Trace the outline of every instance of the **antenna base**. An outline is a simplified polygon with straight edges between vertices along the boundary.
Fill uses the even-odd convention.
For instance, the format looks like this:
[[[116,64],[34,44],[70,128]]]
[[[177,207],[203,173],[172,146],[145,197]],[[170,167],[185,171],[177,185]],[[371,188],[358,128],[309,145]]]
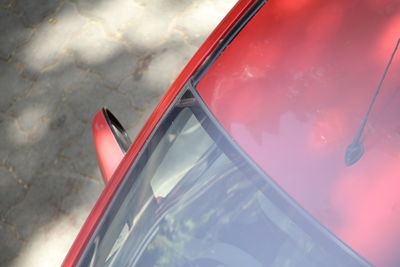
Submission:
[[[358,141],[352,143],[347,147],[345,155],[345,162],[346,166],[350,166],[354,164],[360,160],[364,153],[364,147],[362,143]]]

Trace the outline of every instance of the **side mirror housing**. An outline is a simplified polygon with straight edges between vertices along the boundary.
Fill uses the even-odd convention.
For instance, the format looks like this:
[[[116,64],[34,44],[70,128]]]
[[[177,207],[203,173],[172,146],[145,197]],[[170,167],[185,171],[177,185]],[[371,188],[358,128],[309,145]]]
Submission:
[[[131,144],[130,139],[122,125],[108,109],[102,107],[96,114],[92,122],[92,131],[99,167],[103,177],[104,182],[108,183],[112,176]]]

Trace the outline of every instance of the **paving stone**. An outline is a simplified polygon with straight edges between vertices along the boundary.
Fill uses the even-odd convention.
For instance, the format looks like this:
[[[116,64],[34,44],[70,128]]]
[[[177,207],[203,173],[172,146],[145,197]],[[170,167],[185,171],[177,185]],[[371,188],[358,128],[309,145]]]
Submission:
[[[81,226],[85,221],[87,216],[93,207],[98,197],[105,188],[104,182],[101,180],[82,179],[79,187],[60,202],[59,207],[65,214],[70,214],[69,218],[75,226]]]
[[[85,68],[91,69],[102,77],[103,81],[108,87],[117,88],[122,80],[136,70],[138,60],[136,56],[129,52],[127,47],[122,43],[116,39],[112,39],[106,36],[101,26],[95,23],[90,23],[84,30],[84,31],[70,42],[70,50],[74,52],[78,61],[78,64]]]
[[[73,143],[73,139],[81,135],[85,126],[82,121],[77,118],[67,103],[63,101],[64,93],[63,88],[53,88],[66,77],[59,77],[53,81],[49,79],[39,80],[33,88],[31,94],[27,97],[19,101],[11,108],[10,112],[16,112],[17,121],[5,121],[5,130],[11,144],[14,145],[13,150],[9,149],[8,157],[6,163],[15,169],[16,173],[21,176],[26,183],[30,183],[33,178],[42,170],[47,168],[64,146]],[[81,78],[84,74],[78,74],[70,76],[76,78]],[[11,135],[14,131],[18,134],[17,136]],[[63,73],[68,76],[68,72]]]
[[[135,24],[130,24],[122,34],[123,38],[130,42],[134,50],[139,51],[147,51],[151,48],[153,48],[164,42],[173,28],[175,16],[187,9],[192,5],[192,1],[176,0],[166,0],[164,1],[151,1],[146,3],[146,7],[141,15],[138,22],[135,21]]]
[[[140,64],[140,68],[136,71],[134,75],[124,80],[119,89],[122,92],[126,93],[131,99],[132,105],[140,109],[144,109],[150,101],[154,98],[160,99],[164,92],[169,88],[170,84],[174,81],[190,58],[195,53],[195,48],[187,45],[184,40],[184,37],[182,33],[174,31],[171,35],[169,42],[166,42],[151,54],[145,57]]]
[[[137,68],[138,62],[138,58],[134,55],[125,50],[121,50],[118,54],[115,54],[113,58],[107,61],[107,63],[103,63],[92,67],[93,70],[97,72],[102,76],[104,83],[108,86],[112,88],[118,88],[121,83],[124,79],[134,73]]]
[[[35,141],[23,146],[15,148],[14,151],[11,151],[6,161],[7,165],[13,168],[18,176],[26,183],[31,184],[33,179],[48,168],[54,161],[56,157],[62,150],[66,146],[74,145],[74,141],[83,133],[84,125],[81,121],[77,119],[73,113],[69,111],[67,105],[62,105],[61,109],[53,114],[51,118],[47,119],[45,123],[41,125],[41,134],[34,136]]]
[[[145,110],[145,109],[150,101],[155,98],[159,98],[163,91],[160,87],[151,87],[146,86],[146,82],[138,79],[134,76],[130,76],[122,82],[121,86],[120,86],[119,90],[127,94],[131,100],[132,105],[140,110]]]
[[[19,112],[17,120],[20,128],[30,136],[36,136],[35,140],[36,138],[42,138],[47,130],[48,115],[50,112],[49,108],[39,103],[34,103],[23,107]],[[14,108],[20,108],[23,103],[26,103],[26,101],[18,101]]]
[[[12,229],[7,225],[1,222],[0,223],[0,235],[2,240],[7,240],[7,242],[0,242],[0,266],[7,266],[9,261],[18,254],[19,251],[22,245],[22,242],[16,238],[16,236]]]
[[[223,19],[224,13],[218,11],[222,6],[220,2],[217,7],[211,0],[207,0],[203,1],[196,1],[194,7],[177,19],[176,24],[177,27],[187,33],[192,44],[199,46],[203,43],[206,37],[210,34],[210,30],[216,27],[218,23]],[[236,1],[230,0],[226,0],[233,6]],[[225,4],[227,9],[228,4]]]
[[[69,159],[74,167],[81,175],[94,179],[101,180],[101,178],[95,152],[92,136],[91,127],[87,126],[85,129],[84,134],[72,145],[65,148],[61,153],[61,155]]]
[[[51,67],[42,72],[36,83],[40,83],[52,90],[63,91],[65,92],[69,90],[69,88],[78,85],[86,76],[88,71],[77,67],[75,60],[72,55],[63,55],[57,63]],[[47,106],[51,104],[48,100]]]
[[[74,0],[78,7],[80,13],[91,18],[93,18],[102,22],[105,29],[111,34],[116,35],[124,29],[129,22],[136,21],[140,17],[143,7],[135,1],[117,0],[109,1],[101,0],[103,1],[95,0]]]
[[[0,115],[0,137],[1,135],[3,140],[4,141],[0,142],[0,165],[4,165],[8,156],[9,152],[9,150],[11,150],[15,147],[8,142],[4,142],[7,137],[6,121],[4,121],[8,119],[1,114]]]
[[[35,230],[31,238],[20,248],[23,253],[19,253],[7,266],[14,267],[36,266],[52,267],[61,266],[67,252],[74,240],[74,238],[78,232],[77,227],[69,221],[67,216],[57,216],[53,220]]]
[[[10,153],[6,161],[7,165],[14,169],[16,173],[24,182],[24,183],[31,184],[34,177],[36,177],[37,173],[45,169],[46,165],[50,161],[49,157],[54,156],[54,153],[51,153],[51,155],[47,156],[49,154],[42,154],[46,150],[36,146],[35,147],[31,146],[27,147],[25,146],[16,149]]]
[[[0,134],[1,138],[0,147],[0,163],[5,165],[8,155],[19,147],[28,143],[29,141],[28,134],[22,131],[18,125],[17,121],[11,117],[0,114]]]
[[[59,205],[59,209],[63,215],[52,221],[48,224],[38,229],[35,233],[37,237],[33,242],[29,242],[26,249],[28,257],[22,255],[14,261],[17,266],[60,266],[75,238],[91,210],[98,197],[104,189],[104,185],[103,181],[95,181],[87,179],[81,179],[79,185],[69,195],[65,197]],[[52,252],[48,253],[50,247]]]
[[[33,26],[41,22],[48,16],[54,13],[59,6],[62,0],[19,0],[15,2],[14,8],[18,13],[22,13],[24,21],[27,25]]]
[[[34,237],[29,239],[23,249],[25,253],[20,253],[18,257],[12,261],[12,266],[60,266],[80,229],[98,197],[104,188],[103,181],[95,181],[81,178],[75,185],[72,191],[57,204],[58,213],[55,218],[47,223],[35,229],[33,233]],[[61,177],[70,176],[72,172],[66,166],[70,165],[64,160],[49,173]]]
[[[25,240],[29,239],[36,228],[55,218],[57,214],[57,211],[54,207],[47,204],[51,196],[47,193],[39,189],[36,185],[30,191],[34,193],[28,193],[25,200],[21,203],[11,209],[7,214],[7,220],[12,221],[13,223],[19,231],[20,236]]]
[[[76,236],[81,225],[78,226],[72,222],[69,216],[63,215],[59,215],[48,223],[36,229],[33,235],[21,249],[23,253],[19,253],[17,257],[10,262],[10,266],[15,267],[23,267],[27,266],[42,267],[52,267],[61,266],[64,259]],[[83,210],[82,214],[87,214]]]
[[[99,109],[103,107],[103,100],[110,91],[110,90],[106,88],[102,82],[102,79],[98,75],[94,74],[89,74],[83,81],[74,87],[70,87],[70,92],[66,95],[65,100],[66,104],[69,105],[71,112],[73,112],[77,118],[84,122],[90,124],[93,117]]]
[[[61,171],[42,174],[35,178],[35,182],[31,186],[25,197],[22,201],[7,212],[7,220],[13,223],[17,228],[22,239],[27,240],[34,232],[37,228],[46,224],[50,221],[57,218],[59,214],[58,205],[62,202],[64,198],[79,187],[83,178],[72,169],[66,162],[62,160],[54,164],[54,165],[61,169]],[[69,172],[64,170],[69,168]]]
[[[20,18],[16,15],[6,10],[0,9],[0,58],[7,59],[10,57],[16,46],[20,45],[28,40],[32,34],[32,29],[29,29],[23,26]]]
[[[53,114],[50,119],[48,129],[48,135],[47,137],[49,145],[57,145],[61,148],[67,145],[70,145],[73,141],[81,136],[84,130],[85,124],[77,118],[70,108],[68,104],[64,102],[62,102],[57,106],[57,110]]]
[[[233,6],[238,2],[234,0],[211,0],[214,5],[215,6],[217,11],[219,12],[220,16],[225,16],[233,7]]]
[[[87,23],[88,20],[79,15],[74,5],[66,1],[59,12],[54,16],[53,20],[48,20],[43,23],[29,42],[25,45],[19,48],[14,57],[25,66],[25,70],[24,74],[30,77],[36,77],[43,68],[56,63],[62,53],[67,49],[66,45],[71,37],[79,33],[84,25]]]
[[[53,114],[55,114],[64,96],[70,87],[74,86],[83,80],[87,72],[77,68],[73,63],[72,57],[67,56],[62,58],[62,62],[42,73],[32,87],[29,94],[15,102],[9,109],[8,112],[18,119],[18,123],[23,130],[29,133],[33,141],[41,138],[47,131]]]
[[[6,111],[12,104],[15,100],[16,97],[21,95],[28,90],[32,83],[22,78],[16,68],[11,64],[0,60],[0,111]]]
[[[22,185],[18,183],[16,178],[4,167],[0,167],[0,218],[4,218],[5,213],[12,205],[16,203],[23,194],[26,189]]]

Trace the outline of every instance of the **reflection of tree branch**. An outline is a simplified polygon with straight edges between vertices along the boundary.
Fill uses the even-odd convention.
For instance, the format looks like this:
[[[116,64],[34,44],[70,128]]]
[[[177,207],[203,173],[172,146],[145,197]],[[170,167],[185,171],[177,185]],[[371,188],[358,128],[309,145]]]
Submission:
[[[239,170],[234,166],[229,164],[229,168],[224,168],[222,172],[209,176],[205,175],[199,178],[195,185],[191,185],[190,191],[185,190],[186,186],[182,185],[175,193],[177,195],[163,212],[164,219],[159,223],[160,229],[155,238],[147,248],[147,253],[157,253],[155,266],[182,266],[183,262],[187,260],[193,260],[201,256],[209,247],[218,243],[216,239],[222,228],[226,227],[226,223],[233,217],[239,213],[243,212],[243,209],[225,209],[232,206],[225,203],[235,200],[235,191],[244,189],[235,182],[233,187],[227,188],[225,192],[230,196],[226,197],[221,190],[215,191],[217,199],[223,197],[223,201],[216,201],[216,206],[210,208],[209,201],[202,201],[205,199],[200,199],[206,192],[210,192],[216,184],[226,179],[224,178],[241,177],[234,174]],[[253,199],[253,194],[248,194],[249,200],[244,202],[241,206],[248,207]],[[203,249],[191,251],[191,248],[194,243],[198,245],[201,243]],[[205,235],[202,234],[201,225],[214,225],[206,228]],[[204,205],[198,206],[194,209],[191,205],[196,201]],[[187,258],[189,252],[195,252],[195,256]],[[199,234],[203,236],[201,240],[198,240]],[[179,201],[179,205],[175,204]],[[240,205],[233,205],[237,207]],[[237,200],[242,201],[243,199]]]

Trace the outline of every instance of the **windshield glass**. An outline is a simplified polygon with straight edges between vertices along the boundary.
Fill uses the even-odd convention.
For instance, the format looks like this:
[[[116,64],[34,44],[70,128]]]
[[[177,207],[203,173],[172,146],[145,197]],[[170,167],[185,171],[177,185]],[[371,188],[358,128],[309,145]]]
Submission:
[[[123,183],[92,238],[78,266],[265,266],[368,266],[366,262],[344,244],[337,239],[299,207],[237,149],[214,122],[194,91],[188,90],[176,103],[163,120],[144,149]]]

